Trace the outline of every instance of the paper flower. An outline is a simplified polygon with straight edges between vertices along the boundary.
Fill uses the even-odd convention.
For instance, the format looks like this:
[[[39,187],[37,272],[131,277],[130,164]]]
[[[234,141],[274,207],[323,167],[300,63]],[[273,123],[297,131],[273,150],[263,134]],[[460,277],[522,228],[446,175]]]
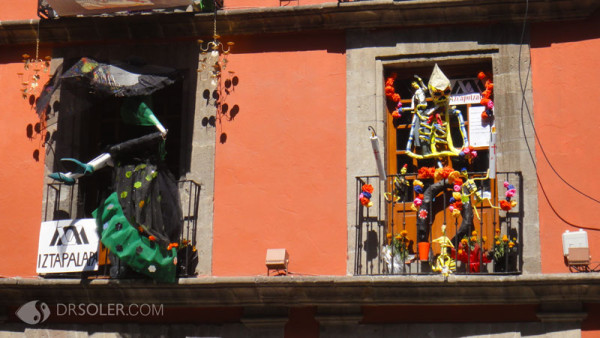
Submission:
[[[417,198],[414,199],[413,203],[415,206],[419,206],[422,205],[422,201],[423,203],[422,199],[421,199],[417,197]]]
[[[500,202],[500,206],[502,210],[506,211],[510,211],[512,208],[512,206],[510,202],[505,200],[501,200]]]
[[[481,116],[484,120],[493,117],[493,112],[494,104],[492,99],[493,93],[493,88],[494,86],[491,77],[481,71],[478,73],[478,77],[481,81],[485,81],[485,90],[481,94],[482,97],[479,103],[484,106],[485,110],[482,112]]]
[[[435,169],[434,174],[434,179],[437,181],[448,178],[450,174],[454,172],[454,169],[453,169],[449,167],[445,167],[441,168]]]
[[[422,167],[418,169],[418,173],[417,177],[420,179],[425,179],[434,178],[435,174],[435,167]]]
[[[467,159],[473,159],[477,157],[477,153],[472,146],[467,146],[462,148],[459,154],[459,156],[463,157]]]
[[[427,210],[423,209],[422,208],[419,212],[419,218],[424,219],[426,219],[428,215],[428,214]]]
[[[450,172],[448,175],[447,179],[449,184],[457,184],[456,182],[459,178],[460,180],[460,172],[453,170],[455,171]],[[462,181],[460,181],[461,183],[459,184],[462,184]]]
[[[359,195],[359,200],[361,204],[362,205],[366,207],[371,207],[374,205],[373,204],[370,200],[371,197],[374,190],[373,186],[369,184],[364,184],[361,188],[361,192]]]
[[[500,201],[500,206],[502,210],[509,211],[513,208],[516,207],[517,203],[516,201],[511,201],[512,197],[516,194],[516,190],[515,186],[506,181],[502,184],[507,190],[505,193],[505,200]]]

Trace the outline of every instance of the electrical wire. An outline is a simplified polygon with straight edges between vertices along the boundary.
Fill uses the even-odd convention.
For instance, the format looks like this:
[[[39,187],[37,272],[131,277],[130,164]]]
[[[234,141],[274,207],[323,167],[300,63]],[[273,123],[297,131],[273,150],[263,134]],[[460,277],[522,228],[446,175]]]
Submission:
[[[560,215],[551,202],[548,195],[545,190],[538,172],[536,162],[530,145],[527,139],[527,134],[525,129],[524,116],[525,109],[526,110],[533,130],[535,139],[546,161],[555,174],[568,186],[584,196],[600,204],[598,200],[584,193],[566,181],[555,169],[552,165],[543,148],[540,140],[536,131],[535,126],[531,117],[531,112],[527,103],[525,89],[528,82],[531,70],[531,63],[529,63],[524,86],[521,74],[521,58],[522,46],[523,46],[529,7],[529,0],[526,0],[525,13],[524,15],[519,47],[518,66],[518,73],[521,92],[522,97],[520,113],[521,119],[521,124],[525,142],[534,168],[536,173],[536,178],[541,191],[546,201],[553,212],[560,220],[571,227],[593,231],[600,231],[599,228],[581,226],[570,222]]]

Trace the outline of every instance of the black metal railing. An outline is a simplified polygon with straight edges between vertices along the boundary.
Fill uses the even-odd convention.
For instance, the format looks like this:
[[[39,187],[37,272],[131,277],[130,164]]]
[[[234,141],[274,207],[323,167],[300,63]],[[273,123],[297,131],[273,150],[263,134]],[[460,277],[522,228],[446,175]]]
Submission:
[[[197,242],[196,238],[198,223],[201,185],[192,180],[180,180],[178,184],[182,214],[182,228],[179,239],[177,273],[178,277],[190,277],[196,275],[195,268],[198,263]],[[87,196],[80,190],[78,184],[72,185],[67,185],[60,183],[51,183],[47,185],[43,221],[70,219],[90,218],[92,216],[84,211]],[[99,268],[96,272],[52,274],[52,277],[104,277],[109,276],[110,261],[107,250],[100,244],[97,256]]]
[[[389,176],[384,180],[380,180],[378,176],[364,176],[356,178],[355,260],[354,275],[419,274],[435,274],[439,273],[432,268],[443,249],[433,250],[432,241],[438,237],[433,235],[434,231],[441,237],[441,225],[444,224],[453,248],[446,248],[446,253],[456,264],[455,274],[518,274],[522,272],[523,218],[523,178],[521,172],[498,172],[495,179],[485,178],[485,173],[469,173],[469,178],[474,178],[479,198],[470,197],[474,220],[469,226],[461,227],[463,214],[454,217],[449,209],[453,191],[450,185],[434,196],[430,211],[437,215],[428,219],[429,231],[425,242],[430,243],[419,249],[416,226],[419,208],[412,207],[416,195],[413,184],[417,177],[416,173],[409,173],[404,176],[404,182],[399,182],[402,176]],[[364,185],[372,185],[373,192],[368,200],[361,200]],[[506,194],[509,189],[504,187],[504,182],[509,182],[515,190]],[[432,180],[423,180],[425,190],[435,182]],[[394,239],[401,241],[402,245],[394,244]],[[407,188],[398,190],[403,185]]]

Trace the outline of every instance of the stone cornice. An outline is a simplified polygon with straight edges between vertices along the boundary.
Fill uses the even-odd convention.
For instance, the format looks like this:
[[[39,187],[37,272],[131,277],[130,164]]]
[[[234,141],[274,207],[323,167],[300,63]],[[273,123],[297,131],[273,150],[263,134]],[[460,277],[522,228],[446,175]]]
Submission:
[[[0,280],[0,306],[13,306],[33,300],[39,300],[51,303],[61,302],[132,303],[160,303],[166,306],[210,307],[245,306],[305,306],[310,305],[327,306],[410,305],[437,305],[547,304],[600,303],[600,274],[592,273],[583,274],[565,274],[513,276],[451,276],[447,282],[440,276],[385,276],[361,277],[341,276],[297,277],[293,276],[281,277],[208,277],[181,279],[178,284],[170,285],[155,284],[150,281],[114,280],[99,279],[82,281],[74,279],[32,279],[10,278]]]
[[[520,0],[479,1],[475,0],[420,0],[406,1],[374,0],[338,3],[334,2],[316,5],[221,10],[218,15],[218,32],[223,35],[235,35],[308,31],[389,28],[457,24],[522,23],[527,3]],[[54,45],[85,42],[146,40],[159,39],[189,40],[212,35],[213,15],[209,13],[172,13],[145,15],[104,17],[64,18],[50,20],[0,21],[0,45],[27,44],[35,42],[39,21],[41,42]],[[529,0],[527,21],[531,22],[585,19],[598,10],[600,3],[595,0]]]

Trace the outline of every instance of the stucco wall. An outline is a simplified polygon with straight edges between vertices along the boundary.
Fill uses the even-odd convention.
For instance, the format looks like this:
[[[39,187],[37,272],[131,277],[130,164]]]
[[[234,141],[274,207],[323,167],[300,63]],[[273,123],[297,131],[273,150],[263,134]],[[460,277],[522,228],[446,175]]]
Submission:
[[[265,257],[268,248],[286,248],[290,256],[289,270],[297,274],[341,275],[346,272],[345,152],[346,136],[345,113],[345,81],[346,73],[343,35],[323,33],[302,35],[272,35],[238,38],[228,66],[239,79],[239,83],[228,99],[228,106],[239,105],[239,113],[233,118],[226,116],[217,123],[217,142],[215,160],[215,201],[213,239],[213,276],[266,274]]]
[[[37,12],[38,0],[26,0],[17,2],[9,0],[0,0],[0,21],[20,20],[31,19],[37,19]]]
[[[35,46],[25,46],[18,48],[0,47],[0,90],[2,99],[0,101],[0,154],[2,154],[2,175],[0,175],[0,185],[2,189],[0,196],[0,236],[7,242],[0,246],[0,276],[34,276],[37,257],[38,236],[41,217],[43,170],[45,155],[47,148],[43,146],[45,133],[39,119],[28,98],[23,100],[21,89],[23,80],[16,73],[24,72],[21,54],[35,54]],[[40,87],[47,79],[47,73],[41,72]],[[47,51],[41,50],[40,55],[46,55]]]
[[[587,231],[592,260],[598,261],[600,254],[600,227],[597,221],[600,217],[599,193],[600,183],[596,174],[600,158],[598,150],[598,127],[600,120],[595,108],[600,105],[600,96],[595,93],[600,73],[598,66],[600,50],[600,15],[596,14],[584,22],[570,22],[533,25],[531,40],[532,76],[535,105],[535,125],[540,141],[536,142],[538,171],[547,200],[542,189],[538,190],[539,199],[542,270],[545,274],[568,271],[563,262],[562,243],[562,233],[567,230],[576,232],[578,228],[570,225],[592,228]],[[540,151],[540,143],[546,155]]]

